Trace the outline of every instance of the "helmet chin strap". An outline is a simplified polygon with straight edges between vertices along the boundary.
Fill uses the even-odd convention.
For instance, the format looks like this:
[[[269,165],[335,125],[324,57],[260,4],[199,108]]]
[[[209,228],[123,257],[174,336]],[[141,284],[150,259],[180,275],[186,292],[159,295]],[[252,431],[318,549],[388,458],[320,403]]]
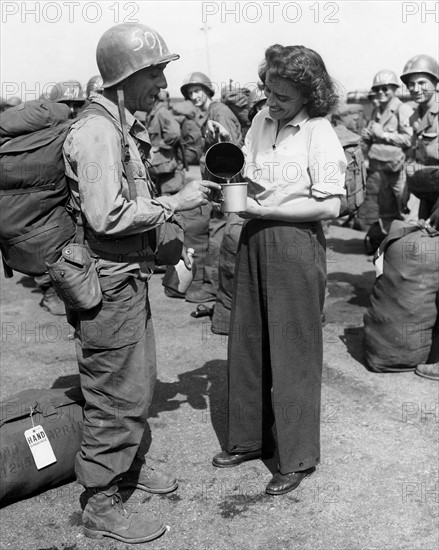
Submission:
[[[130,160],[129,148],[127,136],[127,124],[125,110],[125,103],[123,87],[120,83],[117,87],[117,102],[120,120],[122,129],[124,150],[124,155],[126,160]]]
[[[128,138],[128,125],[126,119],[125,106],[124,93],[122,84],[117,84],[117,103],[122,132],[123,159],[123,163],[125,170],[129,187],[130,195],[133,200],[136,196],[136,191],[134,179],[134,176],[130,162],[130,156]]]

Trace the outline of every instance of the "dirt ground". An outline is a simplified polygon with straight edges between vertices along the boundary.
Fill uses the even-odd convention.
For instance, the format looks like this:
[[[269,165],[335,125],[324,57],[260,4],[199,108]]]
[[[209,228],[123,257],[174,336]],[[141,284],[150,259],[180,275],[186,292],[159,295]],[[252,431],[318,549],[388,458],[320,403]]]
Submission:
[[[134,492],[125,505],[131,509],[148,509],[152,515],[161,517],[170,528],[160,539],[137,547],[153,550],[357,550],[436,550],[439,546],[438,509],[438,456],[439,384],[417,377],[411,372],[396,374],[372,374],[362,364],[362,320],[374,279],[374,266],[363,252],[363,233],[333,225],[328,230],[329,296],[325,307],[323,407],[322,412],[322,462],[316,473],[302,483],[298,490],[277,498],[263,492],[276,465],[269,461],[252,461],[235,468],[220,470],[211,465],[212,456],[220,450],[225,436],[226,365],[227,337],[211,334],[209,318],[193,319],[194,305],[164,296],[160,275],[153,275],[150,290],[157,342],[159,375],[150,415],[153,437],[150,458],[175,473],[181,485],[175,493],[165,496]],[[27,388],[71,387],[79,383],[70,327],[62,317],[53,317],[39,306],[41,295],[30,278],[16,274],[12,280],[1,279],[1,322],[2,328],[1,399]],[[94,540],[84,537],[81,530],[80,486],[72,482],[0,509],[0,548],[15,550],[117,550],[128,546],[111,539]]]

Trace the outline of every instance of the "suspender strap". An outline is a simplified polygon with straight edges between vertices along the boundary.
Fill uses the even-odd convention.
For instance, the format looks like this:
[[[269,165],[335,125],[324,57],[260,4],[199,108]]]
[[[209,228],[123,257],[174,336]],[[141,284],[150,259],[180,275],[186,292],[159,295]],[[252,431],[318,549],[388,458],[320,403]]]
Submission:
[[[104,259],[117,262],[151,260],[150,256],[139,255],[138,250],[144,250],[148,245],[151,247],[149,240],[149,232],[155,235],[155,231],[146,232],[117,239],[111,239],[99,238],[90,231],[86,230],[87,226],[85,218],[81,210],[77,220],[77,230],[75,241],[82,243],[86,242],[91,251]],[[121,160],[124,168],[129,190],[129,196],[131,200],[136,198],[137,194],[129,149],[128,136],[128,125],[126,120],[123,91],[121,87],[117,91],[119,113],[122,131],[122,155]],[[98,104],[93,103],[81,113],[80,117],[85,117],[88,113],[93,112],[103,116],[113,123],[118,132],[120,131],[114,119],[105,108]],[[147,172],[147,181],[149,186],[148,174]]]
[[[129,146],[127,134],[127,130],[128,126],[126,120],[123,96],[123,90],[120,90],[122,93],[122,110],[119,101],[119,90],[118,88],[118,102],[119,114],[121,118],[122,138],[122,152],[121,161],[124,168],[129,190],[129,197],[131,200],[135,199],[137,195],[134,176],[131,163],[131,157],[129,151]],[[80,119],[90,113],[98,113],[106,118],[113,123],[118,132],[120,132],[113,117],[108,112],[105,108],[98,104],[93,103],[80,114]]]

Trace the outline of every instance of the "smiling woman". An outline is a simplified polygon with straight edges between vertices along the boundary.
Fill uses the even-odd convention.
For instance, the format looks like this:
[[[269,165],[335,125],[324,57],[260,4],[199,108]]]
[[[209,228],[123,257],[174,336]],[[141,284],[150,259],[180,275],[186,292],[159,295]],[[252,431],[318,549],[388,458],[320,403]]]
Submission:
[[[259,75],[265,87],[268,110],[264,108],[255,117],[245,140],[246,174],[250,187],[246,211],[238,213],[246,220],[241,233],[237,255],[228,348],[229,402],[228,443],[226,449],[213,458],[215,467],[230,467],[272,453],[275,445],[271,433],[274,425],[277,436],[278,470],[265,489],[268,494],[281,495],[297,488],[303,479],[312,473],[320,459],[319,427],[323,344],[321,322],[326,280],[325,240],[320,221],[338,216],[340,199],[344,192],[345,157],[337,136],[325,116],[338,104],[334,86],[318,53],[302,46],[274,46],[268,49]]]
[[[275,44],[268,51],[266,61],[260,68],[260,78],[265,84],[266,94],[268,98],[274,77],[277,81],[277,101],[289,101],[291,106],[293,101],[307,105],[307,111],[310,117],[326,116],[327,113],[334,109],[338,102],[338,97],[333,83],[326,70],[325,65],[320,55],[313,50],[298,46],[284,48]],[[293,118],[295,114],[289,109],[285,115],[286,119]]]

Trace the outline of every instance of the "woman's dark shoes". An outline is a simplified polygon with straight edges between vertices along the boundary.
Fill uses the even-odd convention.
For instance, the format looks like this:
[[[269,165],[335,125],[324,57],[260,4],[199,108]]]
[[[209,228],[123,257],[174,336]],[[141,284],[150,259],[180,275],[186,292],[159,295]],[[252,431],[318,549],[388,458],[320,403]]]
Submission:
[[[215,467],[224,468],[237,466],[246,461],[252,460],[256,459],[261,458],[261,450],[252,451],[241,453],[230,453],[226,451],[223,451],[214,456],[212,463]]]
[[[287,474],[281,474],[278,470],[268,484],[266,488],[266,493],[273,495],[281,495],[289,492],[297,488],[304,479],[313,473],[317,469],[313,467],[306,470],[296,472],[292,472]]]

